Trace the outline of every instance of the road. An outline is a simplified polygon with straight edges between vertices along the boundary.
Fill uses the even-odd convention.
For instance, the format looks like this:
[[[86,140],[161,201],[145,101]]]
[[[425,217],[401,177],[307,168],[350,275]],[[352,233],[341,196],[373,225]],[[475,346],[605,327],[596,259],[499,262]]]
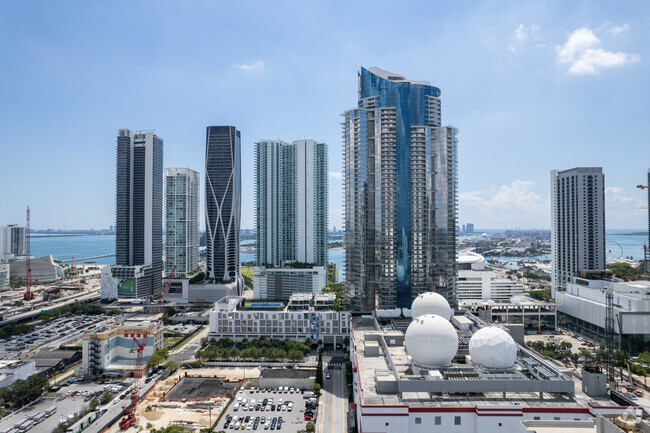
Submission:
[[[347,389],[345,382],[345,371],[342,367],[341,369],[326,369],[325,372],[330,372],[331,378],[326,380],[324,372],[324,386],[321,392],[319,411],[316,426],[316,432],[321,433],[344,433],[348,431],[347,424],[347,408],[348,404]]]
[[[188,342],[183,345],[179,350],[175,351],[170,354],[169,359],[181,363],[192,360],[196,351],[200,346],[202,338],[207,336],[210,327],[206,326],[202,331],[198,333]]]

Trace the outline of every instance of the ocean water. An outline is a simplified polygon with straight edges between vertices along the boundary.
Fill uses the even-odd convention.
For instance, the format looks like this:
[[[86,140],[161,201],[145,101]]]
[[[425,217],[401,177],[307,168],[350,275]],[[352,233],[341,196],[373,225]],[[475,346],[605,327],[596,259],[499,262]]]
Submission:
[[[37,257],[51,254],[55,259],[64,260],[69,260],[74,256],[75,258],[88,257],[114,253],[115,249],[115,237],[111,235],[56,236],[33,235],[31,239],[31,254]],[[648,241],[647,235],[629,234],[634,233],[645,232],[645,229],[620,229],[616,230],[607,230],[606,235],[607,258],[632,257],[637,260],[643,259],[643,247]],[[345,249],[341,248],[329,249],[329,262],[337,265],[339,272],[339,280],[344,280]],[[255,252],[242,252],[239,259],[243,262],[255,260]],[[115,264],[114,256],[91,260],[99,264]],[[483,232],[497,233],[503,230],[477,230]],[[252,243],[252,240],[242,241],[243,245]],[[545,256],[539,258],[551,258]]]

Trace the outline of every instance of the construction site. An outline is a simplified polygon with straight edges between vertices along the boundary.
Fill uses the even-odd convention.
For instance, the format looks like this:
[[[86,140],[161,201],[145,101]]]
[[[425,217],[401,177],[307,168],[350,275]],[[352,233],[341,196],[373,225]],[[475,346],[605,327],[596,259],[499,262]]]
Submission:
[[[252,381],[256,382],[260,371],[256,368],[217,368],[208,369],[182,369],[176,372],[170,377],[157,381],[150,391],[145,394],[137,405],[135,411],[135,426],[159,428],[175,425],[183,426],[186,430],[197,432],[201,429],[210,427],[218,418],[222,412],[227,406],[236,390],[244,381],[244,375],[247,382]],[[123,431],[117,422],[108,429],[106,433],[116,433]]]

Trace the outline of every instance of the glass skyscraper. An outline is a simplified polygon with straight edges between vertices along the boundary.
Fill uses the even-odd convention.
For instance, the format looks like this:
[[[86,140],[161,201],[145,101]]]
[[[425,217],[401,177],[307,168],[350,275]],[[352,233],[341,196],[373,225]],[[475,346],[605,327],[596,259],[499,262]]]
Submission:
[[[311,140],[297,140],[290,144],[279,140],[261,140],[255,144],[255,205],[257,236],[257,266],[268,264],[275,266],[282,266],[284,262],[298,262],[313,263],[318,266],[327,266],[328,178],[327,144]]]
[[[213,283],[231,283],[241,281],[240,268],[240,255],[239,250],[241,207],[241,133],[233,126],[208,126],[206,133],[205,176],[205,209],[207,240],[207,278]]]
[[[166,250],[165,271],[169,274],[176,265],[175,276],[184,277],[199,266],[199,236],[198,232],[199,220],[199,173],[188,168],[168,168],[165,173],[166,185],[166,241],[165,246]]]
[[[163,140],[151,131],[135,132],[128,129],[119,129],[117,138],[116,175],[116,266],[112,268],[113,277],[119,278],[123,275],[134,275],[134,267],[138,267],[144,277],[139,278],[136,284],[119,286],[118,297],[137,298],[155,297],[162,293],[162,273],[163,269],[162,250],[162,219],[163,163]]]
[[[421,292],[437,291],[455,306],[456,268],[457,173],[457,131],[454,127],[441,127],[440,90],[426,82],[408,80],[405,76],[374,68],[361,68],[359,75],[359,92],[358,107],[344,113],[343,132],[344,148],[345,207],[346,288],[354,309],[366,310],[401,307],[410,308],[413,299]]]

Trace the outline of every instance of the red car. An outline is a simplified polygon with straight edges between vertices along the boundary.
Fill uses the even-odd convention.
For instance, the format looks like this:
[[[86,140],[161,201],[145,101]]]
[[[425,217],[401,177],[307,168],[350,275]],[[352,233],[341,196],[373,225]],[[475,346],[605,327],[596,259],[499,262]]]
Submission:
[[[304,420],[306,421],[310,421],[314,418],[310,415],[307,414],[304,416]]]
[[[643,392],[641,390],[637,390],[633,393],[638,397],[642,397],[643,396]]]

